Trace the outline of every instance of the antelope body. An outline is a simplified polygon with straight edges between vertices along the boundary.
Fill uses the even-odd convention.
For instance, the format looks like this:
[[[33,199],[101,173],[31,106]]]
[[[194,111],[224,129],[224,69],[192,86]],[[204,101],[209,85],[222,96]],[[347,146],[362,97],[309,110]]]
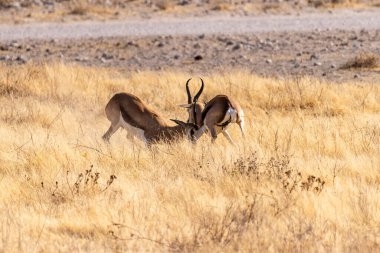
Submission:
[[[174,126],[170,126],[165,119],[148,106],[140,99],[134,95],[127,93],[118,93],[113,96],[107,104],[105,110],[106,115],[111,124],[107,132],[102,137],[105,141],[109,141],[110,137],[121,127],[127,130],[129,138],[135,136],[145,142],[148,146],[153,143],[161,141],[171,142],[179,138],[186,136],[190,139],[192,139],[193,135],[197,129],[196,125],[191,123],[187,123],[177,120],[172,120],[178,125]]]
[[[191,95],[188,86],[190,79],[186,82],[186,88],[188,96],[188,104],[182,105],[180,106],[188,108],[189,116],[188,123],[196,123],[199,129],[194,135],[193,140],[195,142],[201,137],[206,130],[210,131],[213,143],[216,139],[218,134],[221,133],[226,137],[231,144],[234,144],[231,137],[227,131],[227,129],[231,123],[237,123],[241,130],[243,137],[244,135],[244,113],[238,102],[231,98],[225,95],[217,95],[207,103],[204,107],[199,103],[197,101],[203,90],[204,84],[202,79],[202,86],[193,101],[191,101]]]

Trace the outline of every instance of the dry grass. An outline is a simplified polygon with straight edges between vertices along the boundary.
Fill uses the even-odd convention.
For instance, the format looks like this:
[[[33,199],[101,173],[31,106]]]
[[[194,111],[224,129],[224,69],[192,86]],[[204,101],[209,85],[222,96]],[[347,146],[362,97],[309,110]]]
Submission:
[[[0,190],[0,252],[102,252],[148,251],[245,252],[269,251],[274,252],[378,252],[380,240],[380,90],[378,85],[347,83],[337,85],[308,79],[282,80],[260,78],[244,72],[237,72],[204,76],[206,87],[203,99],[209,99],[219,92],[237,97],[245,110],[247,122],[247,138],[242,140],[237,126],[232,126],[230,131],[239,148],[232,147],[221,136],[212,147],[208,137],[203,137],[195,147],[184,140],[173,146],[160,144],[151,152],[146,151],[139,141],[126,140],[123,130],[111,137],[111,145],[104,144],[100,138],[109,126],[102,109],[114,91],[127,91],[137,95],[168,117],[185,118],[186,112],[175,106],[186,101],[184,82],[190,76],[186,73],[146,72],[122,74],[112,70],[87,68],[57,64],[51,64],[44,66],[0,67]]]
[[[379,65],[379,56],[373,53],[360,53],[352,59],[351,59],[347,62],[340,68],[344,69],[361,68],[377,68]]]

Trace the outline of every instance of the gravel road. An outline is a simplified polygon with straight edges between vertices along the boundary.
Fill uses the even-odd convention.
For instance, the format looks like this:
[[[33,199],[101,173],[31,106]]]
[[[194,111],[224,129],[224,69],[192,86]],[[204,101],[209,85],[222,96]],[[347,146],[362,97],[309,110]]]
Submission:
[[[20,25],[0,25],[0,41],[5,41],[25,39],[74,39],[124,36],[142,37],[146,36],[169,35],[226,34],[237,34],[267,32],[302,31],[311,31],[317,29],[323,30],[330,29],[355,30],[365,29],[369,30],[380,29],[380,9],[374,9],[369,11],[357,11],[347,10],[335,11],[332,13],[319,13],[295,15],[280,15],[249,17],[205,17],[178,19],[178,18],[165,19],[110,21],[104,22],[94,21],[71,23],[40,23]]]

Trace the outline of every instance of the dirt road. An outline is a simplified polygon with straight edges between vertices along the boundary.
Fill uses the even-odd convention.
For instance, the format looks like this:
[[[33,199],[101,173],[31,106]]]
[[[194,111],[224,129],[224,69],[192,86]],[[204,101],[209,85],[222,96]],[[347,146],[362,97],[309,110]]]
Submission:
[[[307,31],[318,29],[322,30],[331,29],[354,30],[365,29],[369,30],[380,29],[380,9],[359,12],[350,10],[342,10],[331,13],[319,13],[295,15],[286,15],[247,17],[204,17],[200,18],[172,19],[133,20],[121,21],[64,23],[42,23],[22,25],[0,25],[0,41],[5,41],[25,39],[70,39],[93,38],[123,36],[142,37],[146,36],[167,35],[175,35],[222,34],[240,34],[264,32]]]

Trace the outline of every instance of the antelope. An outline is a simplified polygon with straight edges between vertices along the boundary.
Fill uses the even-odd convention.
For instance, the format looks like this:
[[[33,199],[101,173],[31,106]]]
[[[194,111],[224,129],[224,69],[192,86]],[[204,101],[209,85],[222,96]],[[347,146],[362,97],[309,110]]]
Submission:
[[[110,137],[121,127],[127,130],[127,137],[133,137],[135,136],[144,141],[149,148],[151,144],[162,141],[171,142],[179,138],[186,136],[191,140],[195,132],[198,128],[194,123],[186,123],[180,120],[170,119],[178,125],[174,126],[170,126],[164,118],[157,113],[136,96],[128,93],[118,93],[113,96],[107,104],[105,108],[105,112],[108,119],[112,124],[102,138],[107,142],[109,142]]]
[[[244,113],[239,103],[225,95],[217,95],[203,106],[199,103],[197,101],[203,90],[204,86],[203,80],[201,78],[202,85],[192,102],[191,99],[191,95],[189,89],[189,79],[186,83],[186,89],[188,97],[188,104],[179,105],[182,107],[188,108],[189,116],[188,123],[195,123],[199,129],[196,132],[192,138],[193,142],[196,142],[203,134],[207,130],[211,131],[212,141],[214,143],[219,133],[223,134],[231,144],[235,145],[230,135],[227,131],[227,129],[231,123],[236,123],[239,125],[243,138],[244,136]]]

